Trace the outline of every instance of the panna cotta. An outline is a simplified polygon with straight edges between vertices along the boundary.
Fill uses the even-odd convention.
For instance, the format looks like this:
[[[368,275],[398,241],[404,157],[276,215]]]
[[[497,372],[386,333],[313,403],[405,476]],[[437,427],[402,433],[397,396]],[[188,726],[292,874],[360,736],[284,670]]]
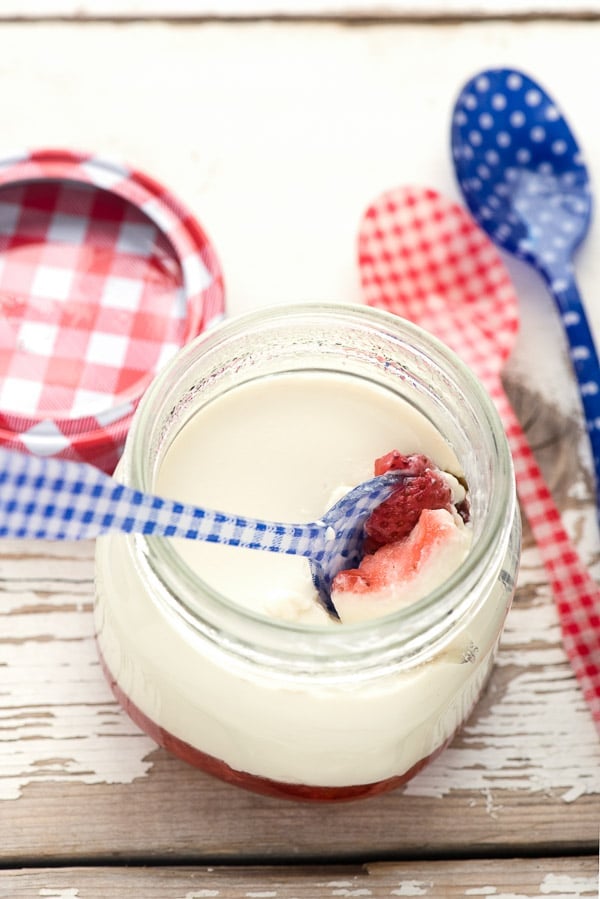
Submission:
[[[266,310],[225,324],[183,350],[151,386],[138,410],[118,474],[126,483],[191,503],[275,521],[315,521],[347,490],[373,476],[373,466],[407,467],[412,473],[392,510],[380,508],[366,529],[365,556],[359,567],[339,574],[331,592],[341,620],[333,619],[318,602],[307,561],[293,556],[182,540],[110,535],[97,541],[95,618],[100,657],[115,694],[134,720],[162,745],[189,762],[236,785],[287,798],[339,800],[371,795],[404,783],[447,744],[472,709],[488,677],[515,585],[520,545],[520,528],[510,456],[499,418],[482,388],[451,352],[417,327],[378,310],[347,306],[297,306]]]
[[[333,602],[343,624],[388,614],[408,602],[415,602],[447,579],[466,557],[470,541],[470,529],[459,515],[450,511],[465,500],[465,489],[457,479],[463,476],[456,456],[433,425],[405,400],[383,388],[333,372],[300,372],[260,378],[231,391],[196,414],[173,440],[158,471],[156,487],[158,494],[222,511],[277,521],[304,522],[318,520],[337,498],[374,475],[374,462],[393,446],[398,454],[418,453],[444,471],[442,484],[448,495],[444,502],[445,528],[439,526],[424,536],[425,518],[419,530],[418,542],[386,540],[386,578],[378,578],[375,591],[368,591],[365,578],[354,583],[361,589],[352,589],[349,576],[335,584]],[[179,539],[172,541],[185,564],[214,590],[252,612],[283,620],[339,626],[319,602],[307,559],[205,542]],[[412,480],[398,487],[398,494],[415,500]],[[410,548],[413,564],[393,565],[393,560],[407,555]],[[420,473],[418,483],[432,481],[432,470]],[[380,550],[369,558],[371,573],[377,566]],[[394,517],[407,521],[404,507]]]

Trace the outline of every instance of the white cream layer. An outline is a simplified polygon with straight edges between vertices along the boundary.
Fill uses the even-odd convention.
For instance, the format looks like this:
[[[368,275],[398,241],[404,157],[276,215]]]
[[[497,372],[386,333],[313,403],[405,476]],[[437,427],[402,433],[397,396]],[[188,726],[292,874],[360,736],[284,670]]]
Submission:
[[[361,380],[330,373],[303,373],[262,379],[235,389],[203,409],[187,424],[168,451],[160,469],[156,491],[163,495],[244,515],[282,521],[303,522],[318,519],[345,491],[372,476],[374,459],[394,449],[407,453],[424,453],[442,468],[460,474],[457,458],[441,435],[424,416],[396,395]],[[189,567],[215,590],[243,606],[270,617],[302,622],[337,625],[318,603],[307,561],[301,558],[178,539],[176,548]],[[440,556],[440,565],[428,564],[429,571],[415,585],[412,602],[447,578],[464,558],[464,542],[457,541]],[[371,603],[362,619],[393,611],[394,606]],[[456,494],[463,489],[453,480]]]

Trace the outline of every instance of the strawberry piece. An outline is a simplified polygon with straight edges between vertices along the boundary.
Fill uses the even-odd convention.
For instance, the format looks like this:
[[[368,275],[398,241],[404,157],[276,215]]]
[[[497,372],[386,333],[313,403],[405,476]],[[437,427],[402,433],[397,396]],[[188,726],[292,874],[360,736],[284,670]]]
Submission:
[[[419,516],[417,524],[406,539],[382,547],[375,554],[364,556],[358,568],[342,570],[335,576],[332,586],[332,594],[349,593],[353,594],[380,593],[391,585],[399,584],[406,588],[432,556],[436,552],[445,544],[450,544],[457,539],[458,532],[453,521],[444,511],[434,510],[424,510]],[[336,600],[336,608],[340,609]]]
[[[413,474],[420,474],[427,468],[435,468],[432,462],[424,454],[414,454],[406,455],[401,453],[397,450],[393,450],[383,456],[375,460],[374,467],[374,472],[375,476],[380,476],[392,470],[404,470]]]
[[[427,595],[440,586],[452,572],[456,570],[468,553],[470,542],[468,530],[457,525],[455,516],[447,510],[422,510],[417,524],[409,536],[402,540],[382,547],[376,553],[364,557],[358,568],[340,571],[332,581],[331,598],[342,622],[351,624],[394,613]]]
[[[423,510],[451,509],[452,496],[451,489],[434,463],[422,454],[404,455],[395,450],[375,461],[375,474],[379,475],[392,470],[403,470],[409,475],[392,495],[372,512],[365,525],[365,553],[371,553],[383,546],[401,540],[409,535],[417,523]]]

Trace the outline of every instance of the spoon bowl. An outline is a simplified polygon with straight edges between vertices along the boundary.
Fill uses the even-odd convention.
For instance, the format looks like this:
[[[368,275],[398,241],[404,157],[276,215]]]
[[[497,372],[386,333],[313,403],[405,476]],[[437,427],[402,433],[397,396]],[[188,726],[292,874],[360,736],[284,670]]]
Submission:
[[[565,118],[553,100],[538,83],[522,72],[504,68],[484,71],[472,78],[460,92],[453,112],[451,132],[452,153],[457,179],[468,207],[475,219],[498,246],[534,267],[544,279],[561,315],[578,384],[595,466],[598,504],[600,510],[600,364],[592,334],[576,282],[572,259],[589,228],[592,206],[590,179],[578,144]]]
[[[383,194],[365,213],[359,236],[359,264],[364,295],[368,304],[383,307],[420,325],[456,350],[456,336],[460,335],[460,356],[477,374],[491,394],[496,393],[501,369],[514,346],[518,328],[518,305],[509,277],[493,244],[461,207],[448,201],[432,189],[412,187],[401,187]],[[397,251],[384,256],[382,250],[382,221],[387,221],[390,234],[385,235]],[[414,240],[415,233],[423,236],[419,243]]]
[[[518,302],[507,272],[495,247],[464,209],[431,190],[405,186],[380,196],[368,209],[361,223],[358,243],[360,274],[366,302],[407,318],[427,329],[451,347],[477,374],[495,402],[510,445],[521,507],[526,515],[555,598],[565,650],[600,732],[600,590],[581,560],[563,526],[560,515],[527,440],[503,390],[500,373],[516,337],[518,322]]]
[[[466,202],[474,217],[497,244],[507,251],[527,261],[544,273],[567,264],[587,233],[591,216],[590,180],[579,146],[564,117],[554,102],[538,83],[523,73],[509,68],[484,71],[466,83],[456,102],[451,129],[452,152],[457,177]]]
[[[393,493],[410,474],[395,470],[362,483],[345,495],[317,521],[297,524],[265,521],[190,505],[145,493],[124,485],[90,465],[53,458],[40,458],[0,448],[0,538],[67,539],[88,539],[112,532],[201,540],[252,549],[303,556],[309,560],[314,583],[321,602],[329,613],[338,617],[330,597],[332,579],[341,569],[356,567],[361,557],[364,524],[373,510]]]

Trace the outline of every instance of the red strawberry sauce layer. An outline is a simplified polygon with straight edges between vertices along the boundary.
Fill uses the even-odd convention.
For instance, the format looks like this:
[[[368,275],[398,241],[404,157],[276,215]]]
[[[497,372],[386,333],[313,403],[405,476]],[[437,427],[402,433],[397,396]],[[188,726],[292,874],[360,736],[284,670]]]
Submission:
[[[112,676],[100,652],[100,660],[105,675],[115,697],[132,720],[159,745],[185,762],[223,781],[252,792],[281,799],[312,802],[342,802],[371,797],[405,785],[412,778],[427,764],[439,755],[453,739],[454,733],[431,754],[419,761],[403,774],[372,783],[337,787],[286,783],[236,770],[220,760],[190,745],[156,723],[137,707],[124,692]]]

